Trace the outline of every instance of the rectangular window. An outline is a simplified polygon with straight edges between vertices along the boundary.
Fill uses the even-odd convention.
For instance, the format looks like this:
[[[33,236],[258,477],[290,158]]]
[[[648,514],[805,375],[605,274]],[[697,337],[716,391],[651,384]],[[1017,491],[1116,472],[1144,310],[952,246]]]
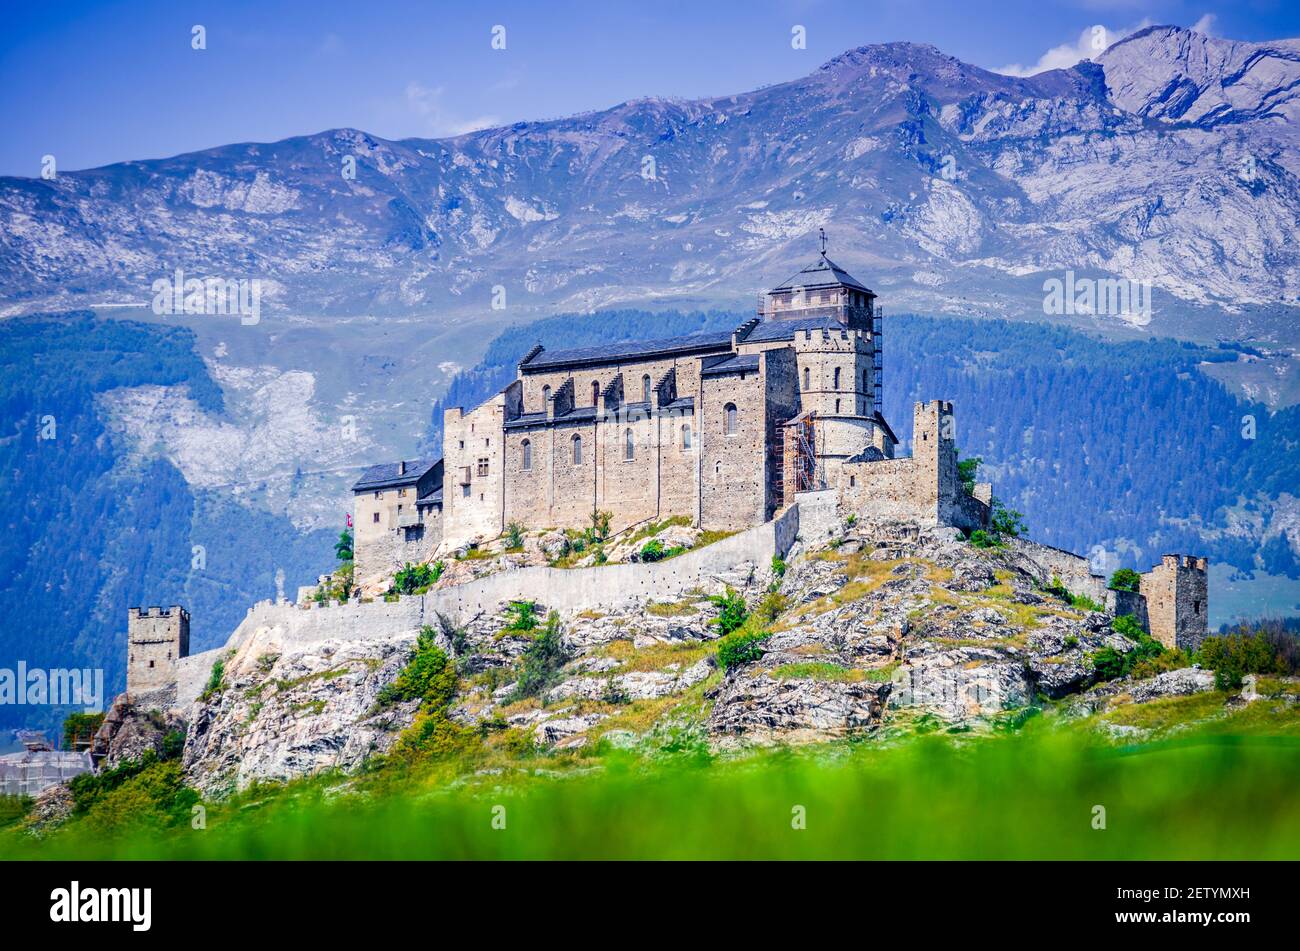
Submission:
[[[380,519],[380,513],[375,511],[372,515],[372,523],[379,523]]]
[[[477,461],[477,475],[480,477],[486,477],[489,473],[489,458],[479,458]]]
[[[462,496],[466,498],[470,498],[471,490],[469,483],[462,485]]]

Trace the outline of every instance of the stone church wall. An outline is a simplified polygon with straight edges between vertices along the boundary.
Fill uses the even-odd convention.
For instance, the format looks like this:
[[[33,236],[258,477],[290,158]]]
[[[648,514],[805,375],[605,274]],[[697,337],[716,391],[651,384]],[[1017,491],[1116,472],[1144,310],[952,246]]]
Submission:
[[[738,530],[766,520],[768,495],[765,441],[768,425],[766,384],[761,371],[704,376],[701,386],[700,435],[702,474],[700,511],[702,528],[720,530]],[[735,433],[726,433],[727,405],[736,406]]]

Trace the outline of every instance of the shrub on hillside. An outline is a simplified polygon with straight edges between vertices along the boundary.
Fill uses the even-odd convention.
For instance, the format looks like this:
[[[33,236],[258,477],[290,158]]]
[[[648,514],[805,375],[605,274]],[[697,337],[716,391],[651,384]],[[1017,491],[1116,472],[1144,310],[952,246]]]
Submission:
[[[95,835],[110,835],[122,831],[144,827],[163,828],[189,821],[191,808],[198,800],[197,793],[185,786],[180,761],[163,759],[149,749],[139,760],[131,760],[99,773],[82,773],[67,783],[73,797],[73,816],[85,818],[88,827]]]
[[[508,550],[520,549],[523,547],[525,530],[521,524],[515,521],[511,521],[506,527],[504,535]]]
[[[538,625],[539,621],[536,610],[536,602],[530,601],[516,601],[511,603],[507,611],[508,621],[505,630],[517,632],[528,632],[534,630]]]
[[[1125,637],[1136,642],[1147,636],[1145,631],[1134,616],[1126,614],[1115,617],[1111,624],[1113,630]]]
[[[214,696],[223,689],[224,667],[224,658],[218,658],[211,669],[209,678],[200,696],[200,701],[207,702]]]
[[[422,593],[438,581],[445,568],[445,564],[440,561],[431,565],[427,564],[413,565],[409,562],[394,575],[393,582],[389,590],[388,594],[409,595]]]
[[[562,641],[558,615],[552,613],[541,630],[537,632],[521,657],[516,688],[511,699],[516,700],[537,696],[558,681],[560,670],[569,658]]]
[[[1021,512],[1006,507],[1001,500],[995,498],[992,503],[991,526],[993,535],[1000,540],[1004,537],[1019,537],[1027,531]]]
[[[717,659],[722,668],[726,671],[761,658],[765,651],[761,643],[772,635],[767,631],[752,632],[748,631],[736,631],[718,641]]]
[[[1188,658],[1182,651],[1169,651],[1155,639],[1151,638],[1132,615],[1121,615],[1112,620],[1112,629],[1135,643],[1134,648],[1126,652],[1121,652],[1107,646],[1089,656],[1089,662],[1099,680],[1117,679],[1131,674],[1140,679],[1187,665]]]
[[[0,795],[0,830],[3,830],[22,821],[30,811],[35,801],[30,796],[8,795]]]
[[[1255,627],[1239,626],[1235,632],[1206,638],[1197,652],[1197,659],[1202,666],[1215,672],[1217,689],[1235,689],[1240,687],[1246,674],[1270,674],[1293,675],[1300,666],[1300,641],[1275,622],[1265,622]]]
[[[380,691],[376,703],[378,709],[386,708],[396,703],[419,700],[422,709],[439,710],[450,705],[458,686],[455,668],[445,652],[436,643],[436,631],[427,625],[420,630],[414,652],[407,664],[394,680]]]
[[[720,634],[724,637],[739,629],[745,622],[748,616],[748,608],[742,595],[727,587],[724,594],[712,596],[710,600],[720,608],[720,615],[712,622],[718,627]]]
[[[1108,587],[1113,590],[1135,592],[1139,591],[1141,576],[1134,569],[1122,568],[1114,572],[1109,582]]]
[[[340,534],[335,546],[335,554],[337,559],[341,562],[349,562],[353,560],[354,554],[354,543],[352,531],[346,527]]]

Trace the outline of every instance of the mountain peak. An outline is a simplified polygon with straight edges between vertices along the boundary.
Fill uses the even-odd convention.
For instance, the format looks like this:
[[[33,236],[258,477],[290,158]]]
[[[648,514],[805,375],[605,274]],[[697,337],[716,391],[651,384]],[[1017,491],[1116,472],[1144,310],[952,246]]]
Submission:
[[[1112,45],[1096,59],[1105,70],[1108,92],[1117,106],[1146,117],[1205,126],[1264,118],[1292,122],[1300,118],[1300,40],[1288,39],[1260,43],[1220,39],[1175,25],[1150,26]]]

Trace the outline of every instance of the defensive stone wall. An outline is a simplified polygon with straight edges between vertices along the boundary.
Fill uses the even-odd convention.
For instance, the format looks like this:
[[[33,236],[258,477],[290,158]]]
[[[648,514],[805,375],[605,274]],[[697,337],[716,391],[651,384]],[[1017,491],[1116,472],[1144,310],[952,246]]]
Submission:
[[[259,602],[249,612],[223,647],[184,659],[176,666],[176,705],[187,706],[196,700],[209,679],[213,664],[256,637],[279,650],[303,649],[328,640],[385,639],[419,631],[424,624],[435,624],[439,613],[461,620],[498,612],[504,603],[517,600],[537,600],[546,608],[568,613],[676,598],[695,588],[714,589],[738,573],[768,571],[773,557],[787,554],[799,533],[799,506],[790,506],[774,520],[669,560],[647,564],[619,564],[577,569],[561,569],[539,566],[500,571],[465,584],[389,601],[335,603],[328,605]]]
[[[1183,555],[1165,555],[1159,565],[1142,575],[1138,592],[1116,591],[1107,588],[1108,580],[1104,575],[1094,573],[1090,561],[1082,556],[1023,538],[1010,540],[1012,554],[1024,558],[1024,566],[1046,585],[1057,578],[1071,594],[1087,596],[1115,615],[1132,615],[1152,636],[1166,647],[1195,651],[1207,633],[1207,559]]]

